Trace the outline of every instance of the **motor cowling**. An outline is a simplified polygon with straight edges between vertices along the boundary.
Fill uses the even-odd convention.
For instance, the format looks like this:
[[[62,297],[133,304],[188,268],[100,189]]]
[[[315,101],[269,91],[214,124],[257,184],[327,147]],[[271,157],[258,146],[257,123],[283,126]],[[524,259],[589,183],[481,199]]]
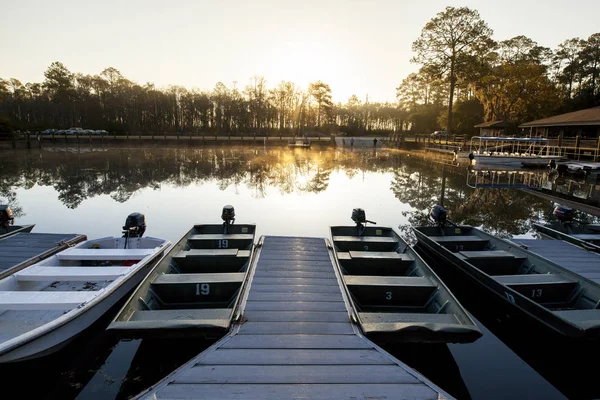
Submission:
[[[2,228],[7,229],[10,225],[14,224],[14,215],[12,209],[7,205],[0,205],[0,228]]]
[[[438,224],[445,224],[447,220],[447,210],[443,207],[441,205],[437,205],[432,208],[432,209],[429,214],[432,220]]]
[[[225,205],[223,208],[221,217],[224,222],[228,224],[235,220],[235,210],[233,206],[231,205]]]
[[[124,237],[142,237],[146,229],[146,222],[145,215],[138,212],[134,212],[127,216],[123,230]]]
[[[565,206],[559,205],[558,205],[554,208],[553,213],[559,221],[564,222],[570,222],[573,220],[574,216],[574,210],[571,208]]]
[[[351,219],[357,224],[363,224],[368,221],[366,219],[366,214],[363,208],[354,208],[352,211]]]

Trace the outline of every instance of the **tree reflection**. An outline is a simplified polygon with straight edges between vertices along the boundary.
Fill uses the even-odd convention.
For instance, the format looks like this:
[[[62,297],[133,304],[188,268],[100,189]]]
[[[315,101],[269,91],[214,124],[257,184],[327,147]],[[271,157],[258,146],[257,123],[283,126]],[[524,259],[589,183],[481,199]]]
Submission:
[[[93,149],[74,149],[75,154],[67,149],[13,152],[14,157],[2,157],[0,163],[3,172],[0,178],[0,201],[10,204],[19,217],[24,214],[16,199],[15,189],[39,185],[52,186],[58,193],[58,197],[68,208],[77,208],[85,199],[106,194],[118,202],[126,202],[139,191],[146,188],[157,190],[164,186],[187,187],[191,185],[216,184],[221,191],[242,185],[249,188],[253,196],[259,198],[267,196],[268,190],[273,187],[283,194],[304,193],[322,193],[328,189],[332,173],[341,172],[353,179],[367,172],[386,173],[391,177],[390,188],[400,203],[407,204],[412,209],[404,213],[411,225],[421,225],[428,222],[427,211],[440,202],[443,166],[429,159],[394,151],[347,151],[343,149],[329,149],[304,151],[281,148],[204,147],[200,148],[173,148]],[[446,166],[446,190],[444,204],[454,222],[474,225],[501,236],[524,233],[530,229],[532,220],[544,219],[550,210],[549,202],[527,195],[517,190],[503,189],[472,189],[467,184],[467,169],[454,166]],[[407,233],[411,230],[407,226],[401,229]]]

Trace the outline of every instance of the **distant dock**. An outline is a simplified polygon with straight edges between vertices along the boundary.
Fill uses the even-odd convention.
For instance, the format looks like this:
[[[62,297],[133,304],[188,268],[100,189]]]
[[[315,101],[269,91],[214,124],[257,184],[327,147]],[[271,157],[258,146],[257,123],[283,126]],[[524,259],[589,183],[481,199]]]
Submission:
[[[334,267],[334,255],[328,242],[321,238],[309,238],[268,236],[261,238],[238,313],[239,321],[228,335],[157,384],[141,394],[141,398],[163,399],[180,398],[250,398],[271,399],[294,398],[329,399],[387,398],[446,399],[451,397],[419,374],[366,339],[351,321],[352,310],[344,291],[340,290],[341,278]]]
[[[172,134],[149,134],[142,133],[136,134],[82,135],[43,135],[38,138],[34,135],[0,142],[0,147],[9,148],[25,147],[34,148],[60,144],[71,145],[131,145],[147,144],[152,145],[185,145],[196,146],[222,144],[271,146],[287,146],[289,141],[304,138],[303,136],[266,135],[235,135],[213,134],[189,133],[176,135]],[[312,146],[330,146],[334,142],[331,136],[323,135],[321,136],[308,136],[307,138]]]

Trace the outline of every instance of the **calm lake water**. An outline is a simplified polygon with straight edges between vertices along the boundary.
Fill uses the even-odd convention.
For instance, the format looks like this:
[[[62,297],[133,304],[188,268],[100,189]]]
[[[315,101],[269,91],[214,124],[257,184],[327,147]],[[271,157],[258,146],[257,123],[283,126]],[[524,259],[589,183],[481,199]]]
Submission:
[[[334,149],[290,150],[286,148],[249,147],[177,148],[93,148],[81,146],[9,151],[0,151],[0,203],[9,202],[17,214],[18,223],[36,223],[35,232],[83,233],[91,238],[119,234],[127,214],[137,211],[146,214],[148,228],[145,235],[177,240],[195,223],[220,223],[220,212],[224,204],[234,204],[238,223],[257,223],[257,235],[329,236],[329,225],[351,224],[351,210],[356,207],[365,208],[368,219],[396,228],[410,241],[410,225],[426,222],[426,211],[440,201],[443,174],[447,175],[444,202],[453,221],[474,225],[501,236],[535,237],[530,223],[549,219],[553,204],[515,189],[472,188],[477,184],[495,176],[475,175],[463,167],[444,165],[436,160],[395,151]],[[594,369],[581,364],[600,359],[600,345],[566,340],[505,309],[494,298],[458,278],[425,254],[427,260],[478,322],[485,335],[475,343],[456,345],[404,345],[384,348],[459,399],[492,399],[519,398],[536,399],[591,398],[600,396]],[[23,397],[97,399],[125,399],[140,392],[211,344],[197,341],[119,341],[103,331],[118,310],[120,304],[63,351],[47,359],[10,366],[0,366],[0,374],[13,392]],[[534,173],[502,178],[558,187],[569,181],[550,181],[546,173]],[[595,189],[593,184],[583,191],[589,196]]]

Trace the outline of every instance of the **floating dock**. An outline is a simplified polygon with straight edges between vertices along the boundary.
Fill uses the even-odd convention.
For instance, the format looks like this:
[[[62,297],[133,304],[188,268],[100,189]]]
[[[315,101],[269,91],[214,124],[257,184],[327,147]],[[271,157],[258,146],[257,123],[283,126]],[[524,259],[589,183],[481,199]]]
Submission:
[[[587,251],[577,246],[561,240],[547,240],[525,239],[512,239],[510,240],[520,245],[527,246],[527,250],[537,254],[583,277],[596,283],[600,284],[600,254]]]
[[[0,279],[46,258],[71,246],[87,239],[86,235],[74,234],[34,233],[19,233],[0,240]]]
[[[366,339],[351,321],[352,311],[345,293],[341,288],[341,278],[334,267],[334,255],[328,242],[321,238],[311,238],[263,236],[260,241],[238,312],[239,320],[225,337],[142,394],[138,398],[167,399],[207,398],[236,399],[258,398],[265,399],[300,398],[323,399],[371,399],[378,398],[446,399],[451,397],[425,378]]]

